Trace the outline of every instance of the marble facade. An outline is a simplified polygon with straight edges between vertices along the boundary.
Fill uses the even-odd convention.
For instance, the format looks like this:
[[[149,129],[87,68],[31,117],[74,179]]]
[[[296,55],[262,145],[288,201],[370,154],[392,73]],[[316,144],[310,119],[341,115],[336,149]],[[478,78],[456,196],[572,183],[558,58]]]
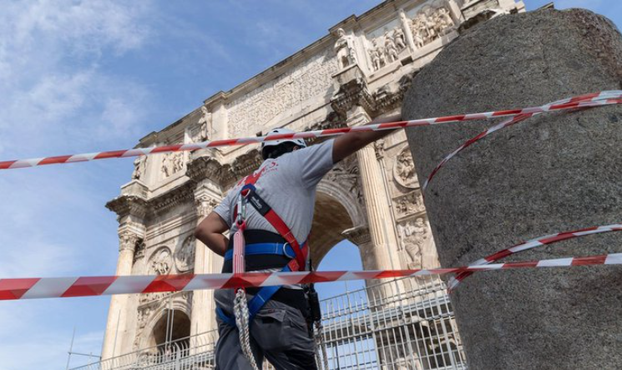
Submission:
[[[525,10],[522,2],[511,0],[432,0],[388,0],[359,16],[352,16],[332,27],[327,35],[276,65],[226,92],[218,92],[190,113],[168,126],[141,139],[137,147],[175,144],[264,134],[274,127],[285,127],[298,131],[365,124],[380,115],[396,113],[413,76],[464,30],[469,20],[488,11],[493,16]],[[193,229],[218,203],[236,181],[258,167],[261,160],[256,146],[202,149],[191,153],[158,154],[136,159],[132,180],[121,188],[121,195],[108,203],[107,207],[119,216],[119,255],[116,275],[199,273],[220,272],[222,260],[193,238]],[[338,164],[319,184],[313,229],[323,232],[311,235],[311,257],[316,267],[336,242],[347,238],[358,244],[364,269],[428,268],[438,266],[434,241],[428,224],[421,191],[404,132],[398,131]],[[162,293],[116,296],[111,301],[103,352],[104,359],[161,343],[163,338],[170,340],[204,332],[215,327],[213,291],[197,291],[177,294]],[[163,334],[162,325],[172,319],[179,329]]]

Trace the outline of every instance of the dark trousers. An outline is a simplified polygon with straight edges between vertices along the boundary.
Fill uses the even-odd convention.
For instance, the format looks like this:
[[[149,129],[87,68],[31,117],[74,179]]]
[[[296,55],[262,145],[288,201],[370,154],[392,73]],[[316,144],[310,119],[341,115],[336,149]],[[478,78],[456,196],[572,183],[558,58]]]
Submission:
[[[315,358],[315,344],[309,334],[306,320],[300,310],[289,305],[275,300],[270,300],[259,311],[250,325],[250,343],[257,363],[260,368],[265,357],[277,370],[294,369],[317,369]],[[238,329],[227,324],[218,319],[219,338],[216,349],[216,369],[223,370],[251,369],[250,365],[244,356],[240,346]],[[231,289],[217,291],[215,295],[217,305],[229,315],[233,314],[232,308],[234,293]],[[248,296],[249,301],[253,297]]]

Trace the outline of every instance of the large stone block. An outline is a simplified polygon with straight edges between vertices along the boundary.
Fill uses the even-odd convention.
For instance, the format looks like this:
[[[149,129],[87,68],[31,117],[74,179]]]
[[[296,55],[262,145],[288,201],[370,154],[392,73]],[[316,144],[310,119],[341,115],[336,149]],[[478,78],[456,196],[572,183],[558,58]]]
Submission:
[[[622,106],[611,106],[581,111],[541,115],[491,135],[461,153],[443,168],[428,188],[425,201],[443,267],[464,265],[521,241],[549,233],[591,226],[622,222]],[[607,19],[584,10],[545,10],[496,18],[468,32],[451,44],[415,77],[403,104],[403,117],[409,119],[539,105],[566,97],[602,90],[620,89],[622,78],[622,39],[620,33]],[[464,342],[470,369],[622,369],[622,271],[620,267],[604,266],[549,269],[482,272],[467,279],[451,296]],[[492,125],[491,120],[409,129],[407,133],[421,182],[442,158],[466,140]],[[622,233],[587,237],[522,253],[506,260],[526,260],[622,252]]]

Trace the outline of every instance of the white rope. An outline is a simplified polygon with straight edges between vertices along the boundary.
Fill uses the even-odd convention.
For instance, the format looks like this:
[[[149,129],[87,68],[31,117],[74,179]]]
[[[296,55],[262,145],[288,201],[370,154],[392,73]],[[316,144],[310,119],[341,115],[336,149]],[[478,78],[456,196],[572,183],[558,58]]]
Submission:
[[[234,301],[234,314],[236,323],[239,333],[239,338],[242,351],[244,355],[249,362],[253,370],[259,370],[254,357],[250,344],[249,321],[249,311],[245,291],[242,289],[238,289]]]

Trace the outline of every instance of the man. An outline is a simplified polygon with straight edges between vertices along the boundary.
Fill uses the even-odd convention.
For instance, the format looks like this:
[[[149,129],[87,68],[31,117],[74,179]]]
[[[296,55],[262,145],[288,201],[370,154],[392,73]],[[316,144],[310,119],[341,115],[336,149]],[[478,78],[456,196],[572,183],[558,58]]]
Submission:
[[[232,272],[232,242],[222,234],[228,230],[232,236],[237,230],[235,221],[238,200],[243,189],[251,189],[250,201],[246,209],[246,229],[244,233],[246,244],[246,271],[290,271],[306,269],[306,241],[311,228],[317,184],[333,165],[374,141],[387,135],[389,131],[352,132],[308,148],[303,139],[289,139],[262,143],[262,154],[264,161],[257,171],[234,186],[218,207],[201,222],[194,235],[215,253],[225,257],[223,272]],[[266,289],[247,289],[250,312],[254,303],[253,298],[261,297],[261,303],[256,313],[251,312],[250,333],[250,343],[256,362],[260,367],[264,356],[278,369],[316,369],[313,339],[309,335],[307,320],[309,314],[308,303],[304,292],[300,286],[285,286],[266,293]],[[216,350],[217,369],[252,369],[240,347],[238,331],[232,319],[234,294],[233,289],[217,290],[214,295],[218,309],[219,338]],[[374,121],[378,123],[400,120],[399,115]],[[293,132],[286,129],[275,129],[269,134],[280,134]],[[273,211],[271,216],[265,213],[265,208]],[[274,220],[275,216],[283,221],[280,225]]]

